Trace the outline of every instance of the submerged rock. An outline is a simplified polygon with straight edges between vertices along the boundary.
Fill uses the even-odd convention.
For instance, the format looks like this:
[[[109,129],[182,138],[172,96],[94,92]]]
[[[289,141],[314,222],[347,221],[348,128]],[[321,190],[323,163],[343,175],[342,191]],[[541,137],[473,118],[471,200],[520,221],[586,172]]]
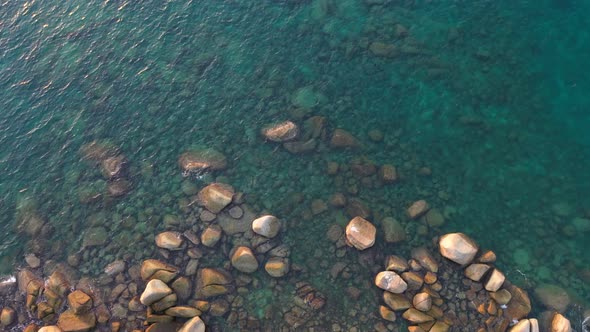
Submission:
[[[332,135],[330,142],[330,146],[333,148],[357,148],[361,146],[361,145],[357,138],[347,131],[342,129],[335,129]]]
[[[534,291],[534,295],[548,308],[559,312],[564,313],[570,303],[570,298],[566,291],[562,288],[558,286],[554,285],[547,284],[543,284],[536,287]]]
[[[296,139],[299,134],[299,130],[298,126],[294,123],[290,121],[285,121],[280,123],[269,125],[263,128],[261,132],[264,137],[269,140],[275,142],[285,142]]]
[[[348,224],[345,231],[346,237],[349,243],[356,248],[360,250],[366,249],[374,245],[375,241],[376,233],[376,228],[370,222],[365,219],[361,217],[354,217]]]
[[[180,156],[178,162],[181,169],[186,172],[196,172],[211,171],[224,170],[227,166],[227,161],[225,156],[220,152],[211,148],[207,148],[205,149],[199,149],[187,151]]]

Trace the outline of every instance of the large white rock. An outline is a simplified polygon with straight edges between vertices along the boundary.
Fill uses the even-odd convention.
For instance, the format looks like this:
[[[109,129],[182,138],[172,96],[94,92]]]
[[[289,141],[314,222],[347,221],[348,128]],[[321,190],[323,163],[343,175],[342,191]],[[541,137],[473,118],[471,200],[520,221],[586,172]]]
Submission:
[[[268,238],[272,238],[276,236],[280,229],[281,225],[279,219],[271,215],[265,215],[256,219],[252,223],[252,230],[257,234],[264,236]]]
[[[390,292],[399,294],[404,292],[407,288],[407,283],[396,273],[392,271],[383,271],[378,273],[375,279],[375,285],[382,289]]]
[[[153,279],[146,284],[146,288],[142,294],[140,298],[140,302],[145,305],[148,306],[160,300],[173,292],[163,281],[157,279]]]
[[[462,233],[450,233],[440,237],[439,244],[441,255],[459,264],[464,265],[469,264],[474,258],[478,250],[477,244],[469,237]]]
[[[350,221],[347,226],[345,231],[346,237],[349,243],[356,248],[360,250],[366,249],[374,245],[375,242],[376,230],[375,226],[365,219],[361,217],[357,216]]]
[[[191,319],[184,324],[178,332],[205,332],[205,325],[203,321],[198,316]]]

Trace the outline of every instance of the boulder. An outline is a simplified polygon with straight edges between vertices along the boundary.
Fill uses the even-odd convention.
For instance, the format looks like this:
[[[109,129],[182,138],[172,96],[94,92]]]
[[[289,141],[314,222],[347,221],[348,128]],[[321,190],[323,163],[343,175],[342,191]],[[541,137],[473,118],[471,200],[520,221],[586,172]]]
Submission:
[[[551,322],[551,328],[550,332],[572,332],[572,329],[570,321],[560,313],[556,313],[553,317],[552,321]]]
[[[518,322],[518,323],[514,325],[514,326],[510,328],[509,332],[530,332],[531,326],[531,325],[528,319],[523,319],[519,321]]]
[[[406,238],[406,232],[405,230],[399,221],[391,217],[387,217],[381,220],[381,224],[383,229],[384,237],[385,241],[389,243],[395,243],[404,241]]]
[[[96,325],[96,318],[94,313],[90,312],[85,314],[79,315],[74,314],[73,311],[67,310],[60,315],[58,319],[57,326],[64,332],[82,332],[93,331]]]
[[[430,310],[432,306],[432,298],[429,294],[425,292],[423,292],[416,294],[413,298],[413,299],[412,303],[415,308],[423,312],[426,312]]]
[[[471,239],[463,233],[450,233],[440,237],[439,242],[440,252],[443,257],[462,265],[469,264],[475,256],[478,250],[477,244]]]
[[[88,312],[92,309],[93,302],[91,297],[85,293],[79,290],[75,290],[67,296],[69,306],[72,311],[76,314],[84,314]]]
[[[171,231],[167,231],[161,233],[157,235],[155,239],[156,245],[160,248],[171,250],[182,250],[182,246],[184,239],[180,232]]]
[[[277,257],[272,257],[267,261],[265,265],[265,269],[268,274],[273,277],[278,278],[285,276],[289,272],[290,268],[289,260],[287,258]]]
[[[379,272],[375,278],[375,285],[380,288],[389,292],[399,294],[405,292],[408,286],[406,282],[396,273],[392,271],[383,271]]]
[[[204,246],[212,248],[213,247],[219,242],[223,233],[221,227],[218,225],[209,225],[201,234],[200,241]]]
[[[280,229],[281,224],[279,219],[271,215],[265,215],[255,219],[252,223],[252,229],[255,233],[263,236],[269,238],[274,238],[278,233]]]
[[[147,284],[145,289],[140,298],[140,302],[144,305],[148,306],[158,301],[173,293],[172,289],[165,283],[160,280],[156,279],[151,279]]]
[[[201,190],[198,194],[197,199],[200,205],[205,207],[208,210],[216,214],[220,212],[228,205],[232,202],[234,191],[233,187],[225,184],[219,183],[212,183]]]
[[[354,217],[348,224],[345,231],[346,237],[349,243],[356,248],[360,250],[366,249],[374,245],[375,241],[376,233],[376,228],[370,222],[365,219],[361,217]]]
[[[470,264],[464,271],[465,276],[470,279],[474,281],[479,282],[484,275],[490,268],[490,266],[486,264]]]
[[[261,132],[264,137],[268,140],[275,142],[286,142],[294,139],[298,137],[299,133],[299,129],[297,125],[290,121],[286,121],[270,125],[263,128]]]
[[[438,264],[434,258],[431,254],[426,248],[422,247],[418,247],[411,251],[411,257],[417,261],[420,265],[428,271],[435,273],[439,272],[438,271]]]
[[[333,148],[356,148],[361,147],[361,145],[357,138],[347,131],[340,129],[335,129],[332,135],[330,142],[330,146]]]
[[[411,303],[410,302],[405,296],[401,294],[397,294],[385,291],[383,295],[384,302],[389,306],[392,310],[397,311],[405,310],[411,307]]]
[[[205,326],[204,322],[199,318],[201,317],[194,317],[185,323],[178,332],[205,332]]]
[[[490,292],[495,292],[500,289],[500,288],[503,284],[505,280],[505,277],[503,273],[497,269],[494,269],[485,283],[485,289]]]
[[[570,298],[566,291],[562,288],[558,286],[554,285],[547,284],[543,284],[536,287],[534,291],[535,297],[539,299],[547,308],[554,310],[561,313],[564,313],[570,303]]]
[[[207,149],[200,149],[188,151],[181,155],[178,162],[181,169],[186,172],[198,172],[209,171],[224,170],[227,166],[227,161],[225,156],[220,152],[214,149],[209,148]]]
[[[255,272],[258,268],[258,261],[253,253],[250,248],[244,246],[240,246],[236,248],[231,256],[231,263],[233,267],[242,272],[247,273],[251,273]]]
[[[504,317],[508,318],[510,321],[515,320],[521,319],[525,317],[530,313],[531,309],[531,304],[530,299],[527,293],[523,290],[513,285],[510,285],[505,288],[511,295],[509,302],[505,305],[507,306],[504,310]],[[503,291],[499,291],[495,293],[498,294]]]
[[[169,282],[177,276],[178,272],[178,268],[158,260],[152,259],[148,259],[143,262],[141,266],[140,273],[141,276],[144,281],[147,281],[151,279],[158,279],[166,283]]]
[[[430,208],[429,204],[424,200],[419,200],[415,202],[407,209],[407,214],[411,219],[415,219],[425,214]]]
[[[196,277],[195,295],[197,299],[204,299],[229,293],[233,288],[232,284],[233,280],[230,274],[224,270],[212,268],[203,268],[198,271]]]

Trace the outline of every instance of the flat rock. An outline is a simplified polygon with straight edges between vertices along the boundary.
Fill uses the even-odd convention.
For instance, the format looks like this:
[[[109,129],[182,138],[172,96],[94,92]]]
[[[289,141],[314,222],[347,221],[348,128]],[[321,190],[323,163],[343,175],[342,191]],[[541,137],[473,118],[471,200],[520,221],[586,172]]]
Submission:
[[[490,266],[486,264],[470,264],[464,271],[465,276],[470,279],[474,281],[479,282],[484,275],[490,268]]]
[[[374,245],[375,241],[376,233],[376,228],[367,220],[361,217],[354,217],[348,224],[345,231],[346,237],[349,243],[356,248],[360,250],[366,249]]]
[[[146,287],[140,298],[140,302],[144,305],[148,306],[156,302],[173,293],[172,289],[163,282],[157,279],[153,279],[147,283]]]
[[[280,230],[281,224],[278,218],[274,216],[270,215],[265,215],[255,219],[252,223],[252,229],[255,233],[263,236],[268,238],[272,238],[276,236]]]
[[[92,309],[93,302],[91,297],[85,293],[79,290],[75,290],[67,296],[69,306],[72,311],[76,314],[84,314],[88,312]]]
[[[407,288],[407,283],[396,273],[392,271],[383,271],[379,272],[375,278],[375,285],[380,288],[384,290],[388,291],[392,293],[403,293]]]
[[[228,235],[233,235],[246,232],[250,230],[252,226],[253,221],[257,215],[246,205],[242,205],[243,213],[242,217],[238,219],[233,218],[228,214],[223,212],[217,216],[217,221],[218,225],[222,228],[223,232]]]
[[[60,315],[58,319],[57,326],[64,332],[83,332],[92,331],[96,325],[96,319],[95,314],[91,312],[81,315],[75,315],[72,311],[68,310]]]
[[[410,323],[417,324],[433,321],[435,320],[434,318],[414,308],[410,308],[403,313],[402,317],[410,322]]]
[[[98,227],[94,227],[87,230],[84,235],[83,240],[83,247],[101,246],[105,244],[108,238],[108,234],[106,228],[99,226]]]
[[[140,274],[143,280],[147,281],[150,279],[158,279],[166,283],[172,280],[178,273],[178,268],[171,265],[158,260],[152,259],[148,259],[143,261],[140,269]]]
[[[229,293],[232,289],[231,284],[233,280],[230,274],[224,270],[212,268],[204,268],[197,271],[195,291],[197,299],[204,299]]]
[[[477,254],[478,248],[477,243],[463,233],[450,233],[440,237],[439,244],[441,255],[459,264],[464,265],[469,264]]]
[[[539,299],[547,308],[554,310],[561,313],[565,312],[570,303],[570,298],[565,289],[555,285],[543,284],[536,287],[534,291],[535,297]]]
[[[397,311],[405,310],[411,307],[411,303],[410,302],[405,296],[401,294],[397,294],[385,291],[383,295],[384,302],[389,306],[392,310]]]

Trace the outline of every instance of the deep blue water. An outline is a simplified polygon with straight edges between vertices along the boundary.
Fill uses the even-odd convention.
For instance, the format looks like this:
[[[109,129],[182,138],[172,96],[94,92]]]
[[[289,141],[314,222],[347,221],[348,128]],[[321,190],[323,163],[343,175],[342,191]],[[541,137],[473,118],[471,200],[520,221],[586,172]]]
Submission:
[[[299,261],[310,269],[325,269],[302,258],[312,254],[308,242],[324,241],[325,230],[343,214],[333,208],[321,217],[300,221],[314,198],[327,201],[333,192],[347,190],[325,172],[328,160],[346,164],[355,159],[395,164],[405,179],[394,187],[362,188],[357,195],[381,215],[392,214],[400,219],[409,203],[423,197],[440,210],[451,211],[444,226],[419,236],[414,223],[404,220],[411,241],[398,249],[403,252],[445,231],[463,231],[498,254],[499,262],[512,282],[526,286],[549,282],[566,288],[579,301],[590,299],[590,229],[575,228],[573,218],[590,218],[590,116],[589,1],[384,1],[384,6],[370,6],[361,0],[267,1],[14,1],[0,2],[0,213],[2,270],[9,272],[35,244],[44,248],[43,259],[61,259],[80,251],[84,231],[99,224],[106,227],[112,239],[108,247],[85,254],[84,273],[97,273],[104,262],[130,254],[136,261],[153,255],[152,235],[165,228],[161,220],[168,214],[180,215],[181,183],[186,180],[177,166],[178,155],[192,147],[213,147],[227,155],[231,166],[222,175],[235,187],[251,195],[252,204],[283,215],[294,223],[287,236]],[[332,128],[346,128],[366,146],[360,151],[333,151],[324,144],[314,153],[296,157],[263,141],[258,134],[264,124],[293,118],[292,98],[303,86],[311,89],[320,101],[304,116],[325,115]],[[94,140],[110,142],[128,157],[133,188],[125,197],[84,204],[79,201],[84,192],[103,192],[107,182],[81,158],[80,147]],[[34,238],[18,230],[19,206],[29,209],[33,200],[36,212],[51,226]],[[391,58],[374,56],[368,47],[375,40],[414,50]],[[303,195],[302,209],[285,208],[285,200],[297,193]],[[385,134],[384,142],[372,142],[366,133],[377,128]],[[408,29],[408,36],[396,37],[396,23]],[[417,170],[425,165],[433,171],[430,177],[419,176]]]

